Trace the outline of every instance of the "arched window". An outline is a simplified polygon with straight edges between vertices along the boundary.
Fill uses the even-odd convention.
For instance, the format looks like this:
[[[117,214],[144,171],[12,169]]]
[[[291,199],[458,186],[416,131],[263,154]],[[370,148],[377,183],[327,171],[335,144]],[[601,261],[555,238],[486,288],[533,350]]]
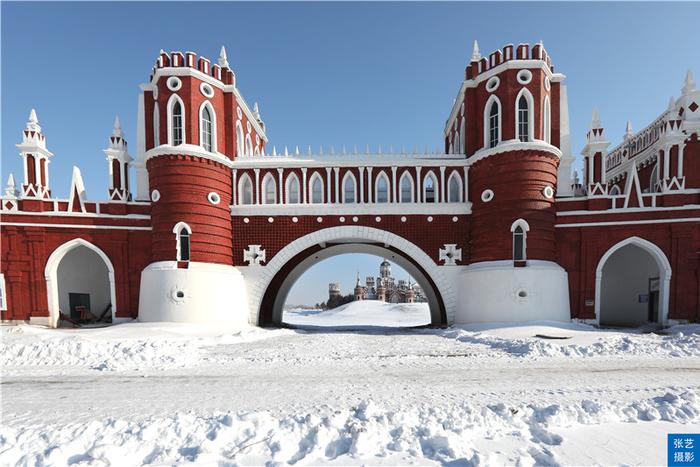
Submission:
[[[215,150],[214,142],[215,138],[214,113],[209,104],[206,102],[202,104],[200,111],[200,143],[205,151],[212,152]]]
[[[177,95],[173,94],[170,99],[168,108],[169,134],[169,143],[174,146],[184,144],[185,142],[185,127],[184,108],[181,101]]]
[[[244,135],[242,127],[240,120],[236,124],[236,143],[237,157],[241,157],[245,156],[244,147]]]
[[[179,222],[173,227],[173,232],[176,236],[176,261],[190,261],[190,245],[191,229],[185,222]]]
[[[459,153],[462,154],[466,153],[465,140],[465,127],[466,121],[464,117],[463,117],[461,121],[460,140],[459,148],[460,147]]]
[[[241,178],[239,185],[239,196],[240,204],[247,205],[253,204],[253,186],[252,182],[250,178],[246,173]]]
[[[411,176],[408,172],[404,172],[401,178],[400,183],[400,189],[401,193],[400,198],[400,202],[405,203],[410,203],[414,201],[414,197],[413,180]]]
[[[659,177],[658,173],[659,173],[658,167],[659,169],[658,163],[657,163],[651,173],[650,177],[649,188],[649,192],[652,193],[659,191],[660,191],[658,186],[659,182]]]
[[[157,101],[154,105],[153,118],[153,129],[154,147],[160,146],[160,124],[159,107]]]
[[[290,204],[298,204],[300,201],[300,196],[299,181],[296,174],[292,173],[292,174],[288,176],[286,183],[286,202]]]
[[[311,203],[317,204],[321,204],[324,202],[323,198],[323,194],[324,188],[323,181],[318,173],[314,173],[311,178],[309,187]]]
[[[622,194],[618,185],[614,185],[612,189],[610,190],[609,194],[612,196],[616,196]]]
[[[543,120],[544,130],[544,141],[551,144],[551,113],[549,97],[546,95],[544,102]]]
[[[385,173],[381,172],[376,180],[375,202],[380,203],[389,203],[389,196],[388,189],[389,185],[388,180]]]
[[[496,96],[492,96],[487,102],[485,114],[485,134],[484,138],[486,147],[493,148],[499,144],[501,137],[501,130],[500,126],[501,120],[500,104]]]
[[[423,185],[424,193],[424,202],[429,203],[433,203],[437,202],[436,190],[437,184],[437,180],[434,174],[431,171],[424,179],[424,187]]]
[[[529,140],[530,125],[529,108],[528,101],[525,95],[521,94],[517,102],[517,123],[518,139],[522,142],[528,142]]]
[[[245,142],[245,152],[246,156],[253,156],[253,148],[252,141],[249,133],[246,137]]]
[[[262,185],[264,194],[263,199],[264,204],[276,204],[277,201],[276,184],[274,177],[271,173],[267,173],[263,179]]]
[[[511,230],[513,237],[513,260],[516,262],[521,262],[526,260],[526,241],[527,233],[529,230],[529,225],[524,219],[518,219],[511,225]]]
[[[343,184],[343,203],[357,203],[356,186],[356,181],[353,174],[351,172],[347,172],[344,177]]]
[[[462,201],[462,186],[461,177],[454,171],[449,177],[448,186],[448,202],[453,203],[457,203]]]

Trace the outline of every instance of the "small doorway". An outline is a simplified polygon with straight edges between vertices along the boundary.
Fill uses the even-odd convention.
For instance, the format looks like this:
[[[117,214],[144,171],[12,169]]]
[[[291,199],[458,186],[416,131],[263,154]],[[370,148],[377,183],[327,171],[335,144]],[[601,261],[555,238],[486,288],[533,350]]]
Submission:
[[[82,293],[69,293],[69,303],[70,315],[71,319],[76,320],[81,319],[81,315],[80,310],[76,307],[81,307],[86,309],[88,311],[92,311],[90,307],[90,294]]]
[[[648,322],[658,322],[659,314],[659,277],[649,278],[648,309]]]

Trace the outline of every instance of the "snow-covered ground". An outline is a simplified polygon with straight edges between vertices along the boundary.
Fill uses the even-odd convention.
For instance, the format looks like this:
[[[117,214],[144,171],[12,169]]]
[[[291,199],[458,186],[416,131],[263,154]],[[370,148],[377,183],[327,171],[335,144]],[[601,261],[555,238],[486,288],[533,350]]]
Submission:
[[[374,300],[366,300],[349,303],[330,310],[313,310],[297,308],[286,310],[283,315],[283,322],[295,326],[346,327],[371,326],[402,327],[412,327],[430,324],[430,312],[428,303],[398,304],[391,304]]]
[[[671,328],[666,335],[600,330],[585,325],[538,322],[525,325],[490,324],[442,329],[364,328],[356,331],[328,328],[236,330],[173,324],[130,323],[99,329],[47,329],[31,326],[1,327],[2,421],[0,428],[0,465],[165,465],[194,463],[200,465],[320,464],[581,465],[663,465],[666,453],[666,432],[698,432],[700,419],[700,325]],[[338,312],[336,324],[347,324]]]

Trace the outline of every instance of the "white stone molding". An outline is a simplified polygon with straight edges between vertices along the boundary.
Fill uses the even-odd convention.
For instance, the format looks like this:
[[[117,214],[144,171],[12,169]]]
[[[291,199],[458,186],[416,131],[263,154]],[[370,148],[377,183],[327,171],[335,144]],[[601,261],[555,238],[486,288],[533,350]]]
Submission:
[[[261,245],[249,245],[248,248],[243,250],[243,255],[244,261],[248,263],[249,266],[259,266],[266,261],[266,251],[263,249],[261,249]]]

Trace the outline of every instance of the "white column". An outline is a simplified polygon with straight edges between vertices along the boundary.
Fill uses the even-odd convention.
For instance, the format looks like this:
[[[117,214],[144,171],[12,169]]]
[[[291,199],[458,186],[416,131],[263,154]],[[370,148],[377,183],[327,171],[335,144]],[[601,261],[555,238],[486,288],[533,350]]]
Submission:
[[[27,162],[27,155],[26,153],[22,153],[23,158],[24,178],[24,185],[28,185],[29,183],[28,175]]]
[[[339,203],[340,202],[339,193],[339,170],[338,166],[333,168],[335,175],[335,203]]]
[[[115,188],[113,181],[113,163],[112,159],[108,158],[107,161],[108,161],[109,181],[109,189],[111,190]],[[72,192],[71,195],[72,197]]]
[[[360,178],[359,183],[360,181],[360,203],[364,203],[364,167],[359,167],[359,172]]]
[[[374,188],[375,184],[373,182],[372,177],[373,167],[369,167],[367,168],[368,174],[368,203],[372,203],[374,198],[373,193]]]
[[[666,180],[669,178],[670,168],[670,147],[665,147],[662,149],[663,153],[663,179]]]
[[[301,202],[304,204],[308,203],[307,202],[307,168],[302,168],[302,198]]]
[[[416,185],[417,193],[416,202],[418,203],[422,203],[423,201],[423,186],[420,174],[421,174],[422,167],[418,166],[417,168],[416,166]]]
[[[331,197],[331,170],[333,170],[329,167],[326,167],[326,189],[327,193],[326,202],[327,204],[330,203]]]
[[[260,201],[259,188],[260,190],[259,183],[259,175],[260,169],[254,169],[255,175],[255,198],[254,203],[257,204],[261,204]]]
[[[51,162],[51,160],[47,158],[46,160],[45,169],[45,186],[48,191],[50,185],[49,180],[49,175],[50,171],[49,169],[49,165]]]
[[[468,188],[468,174],[469,166],[465,166],[464,169],[464,186],[463,184],[464,190],[464,196],[463,198],[465,202],[469,202],[469,198],[468,193],[469,193]]]
[[[678,146],[678,169],[677,176],[679,180],[683,177],[683,163],[684,149],[685,143],[681,142]]]
[[[440,184],[440,188],[439,192],[440,192],[439,202],[445,202],[446,198],[445,193],[445,173],[446,167],[442,166],[441,168],[440,166],[440,175],[441,179]]]
[[[125,171],[126,163],[124,162],[120,162],[120,167],[121,185],[122,193],[126,195],[126,176]],[[126,196],[123,201],[127,201]]]
[[[232,205],[236,205],[237,203],[237,170],[233,168],[232,173]]]
[[[397,194],[397,185],[396,180],[397,168],[398,167],[394,166],[391,168],[392,172],[392,198],[391,202],[396,203],[398,199]]]
[[[283,171],[282,167],[277,169],[278,173],[278,203],[281,204],[283,203]]]
[[[41,176],[41,162],[43,158],[42,156],[39,156],[38,160],[35,156],[35,174],[36,186],[40,186],[42,185]],[[72,193],[69,195],[72,196]]]

